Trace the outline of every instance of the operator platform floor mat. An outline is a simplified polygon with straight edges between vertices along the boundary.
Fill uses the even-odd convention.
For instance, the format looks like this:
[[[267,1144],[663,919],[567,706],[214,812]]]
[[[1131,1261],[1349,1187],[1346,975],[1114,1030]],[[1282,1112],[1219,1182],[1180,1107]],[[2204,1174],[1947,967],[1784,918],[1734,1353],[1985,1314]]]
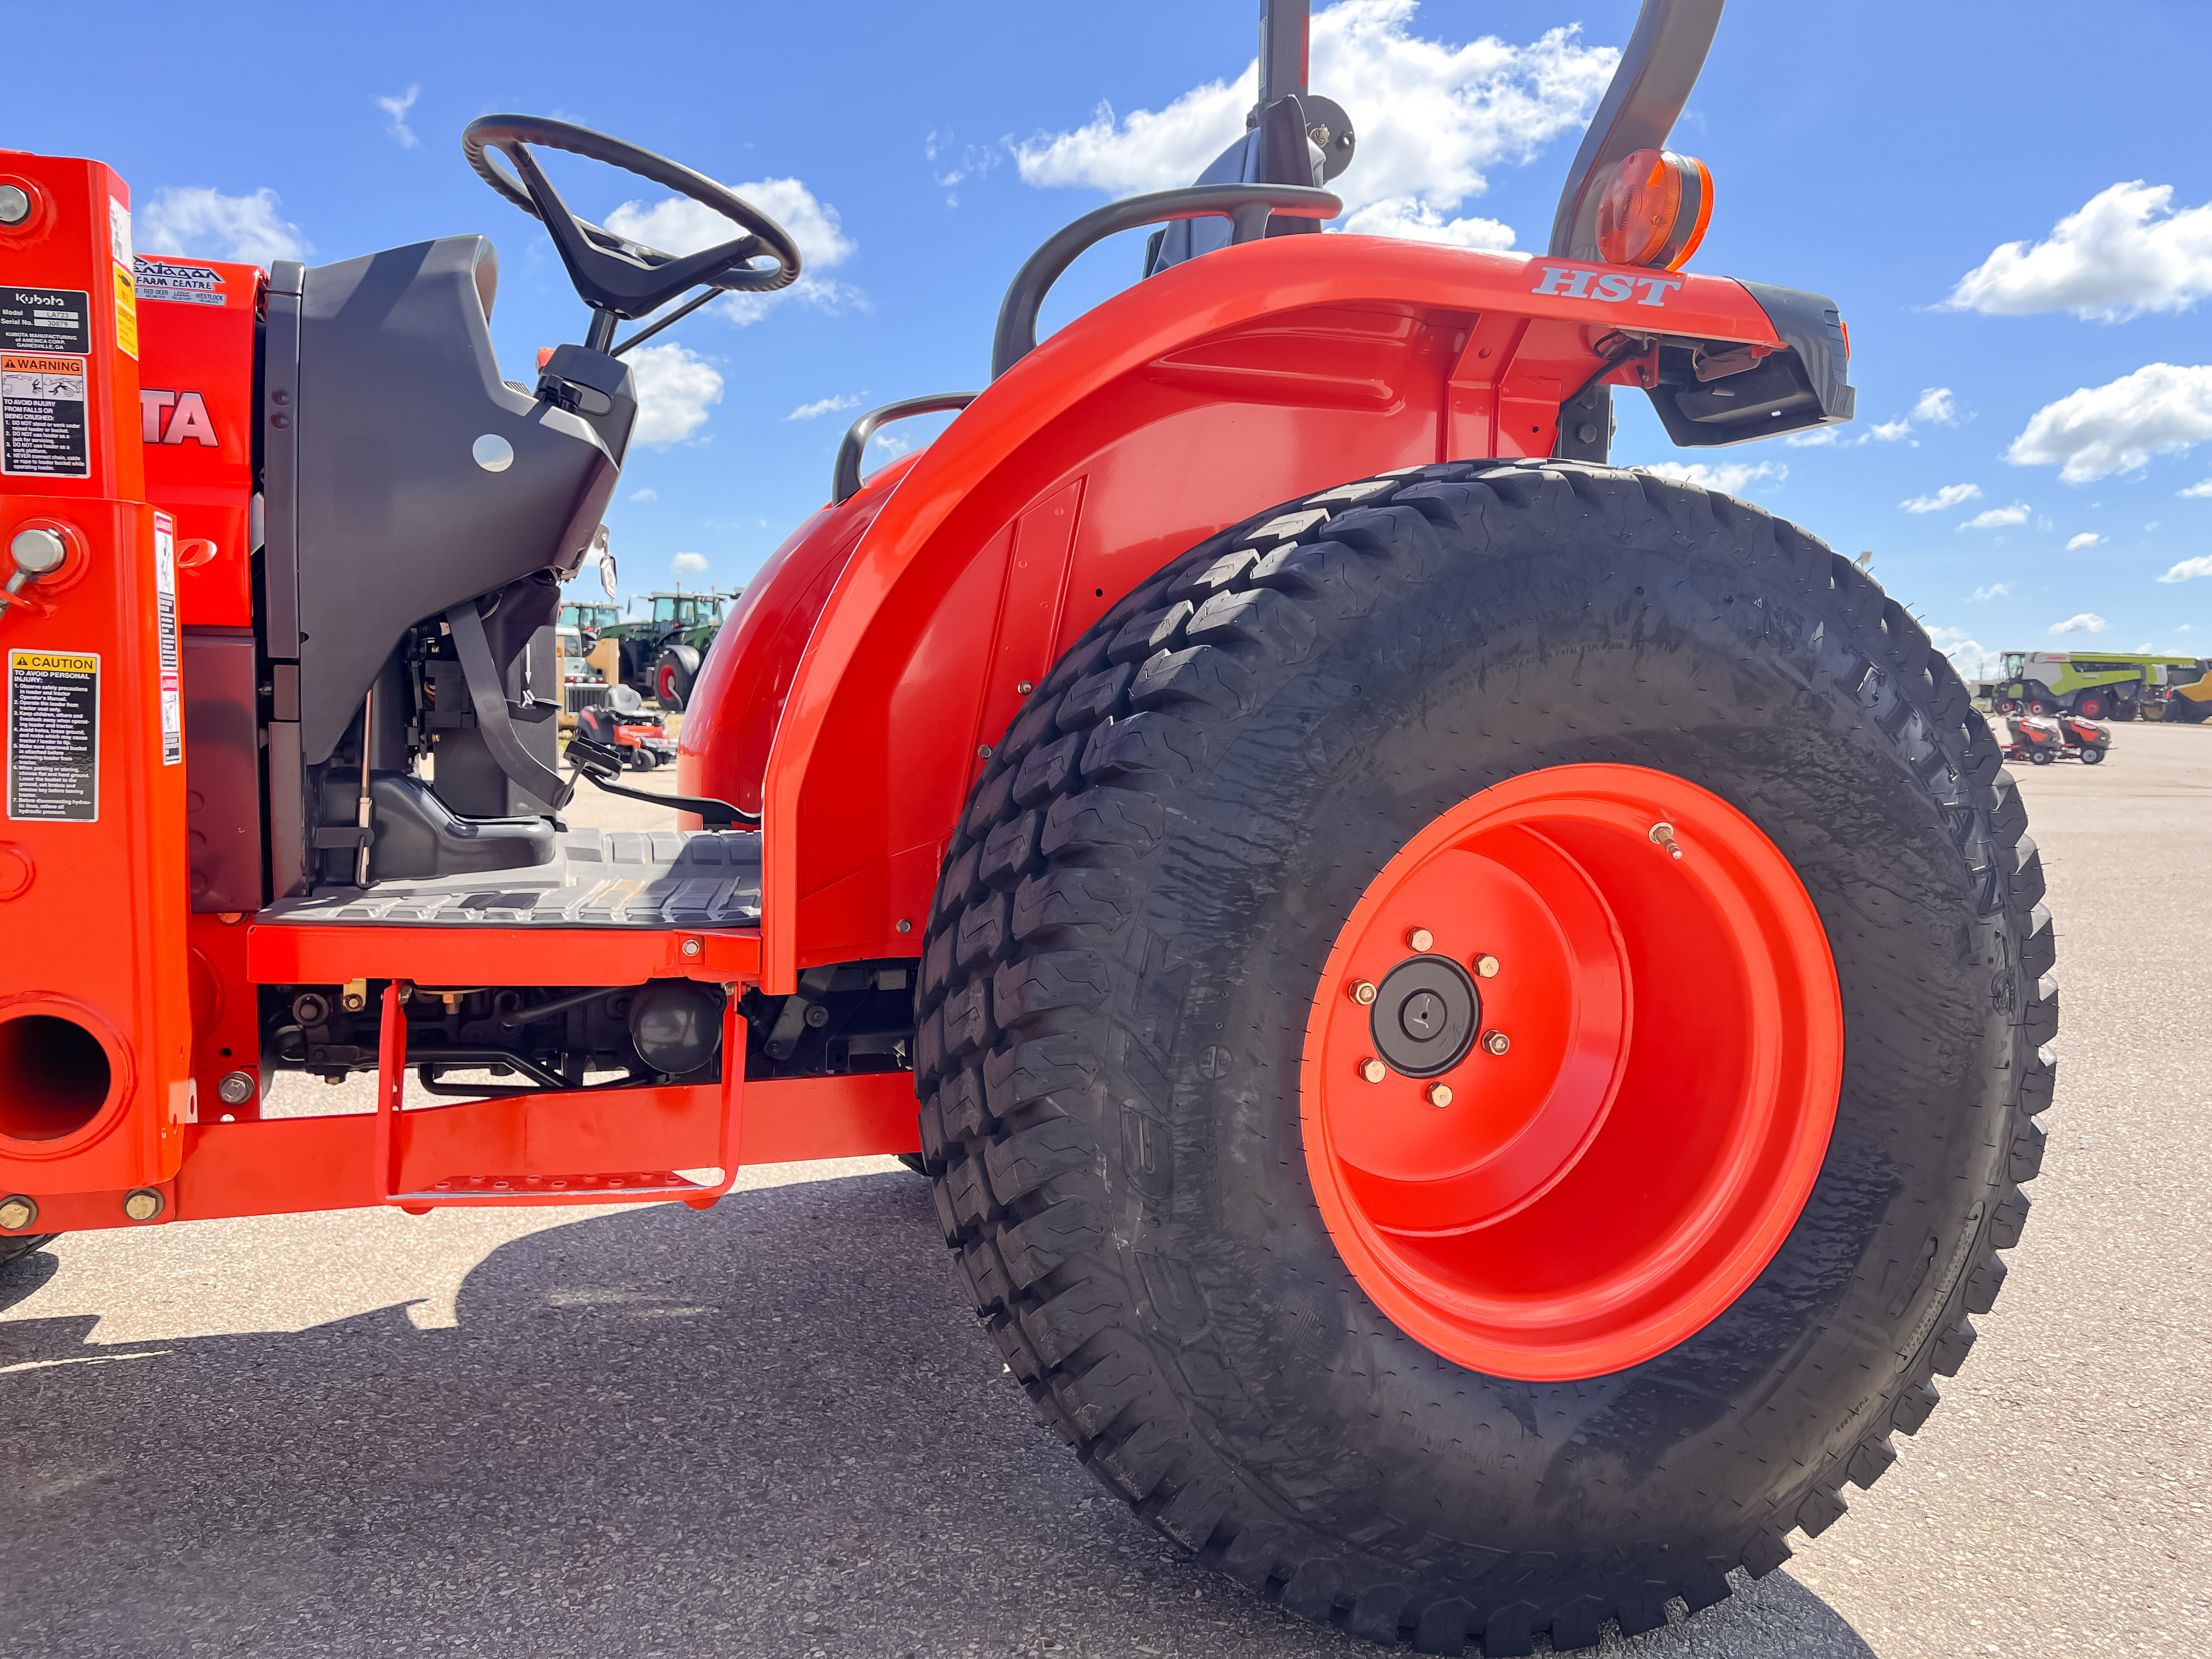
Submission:
[[[425,880],[386,879],[363,890],[349,886],[323,889],[310,896],[278,900],[258,918],[266,923],[644,927],[754,926],[760,919],[760,844],[757,834],[735,831],[624,832],[580,828],[558,836],[556,859],[539,866]]]

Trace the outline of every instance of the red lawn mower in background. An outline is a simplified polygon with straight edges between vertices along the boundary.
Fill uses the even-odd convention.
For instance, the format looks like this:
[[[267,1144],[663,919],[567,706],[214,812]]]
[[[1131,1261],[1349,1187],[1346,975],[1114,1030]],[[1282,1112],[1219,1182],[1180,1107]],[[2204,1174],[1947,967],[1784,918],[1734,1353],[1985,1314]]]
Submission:
[[[585,752],[576,748],[579,743],[594,745],[605,753],[592,757],[610,763],[613,769],[649,770],[676,760],[677,743],[666,734],[664,719],[659,713],[645,709],[642,699],[634,687],[617,684],[609,694],[606,706],[580,710],[567,758],[583,776],[593,775],[584,765]]]
[[[1275,0],[1248,127],[1194,185],[1110,204],[1048,239],[1006,293],[986,390],[905,399],[854,424],[824,503],[750,581],[690,698],[678,763],[684,834],[568,830],[557,813],[605,756],[556,760],[556,701],[531,665],[615,486],[637,406],[627,350],[718,294],[790,283],[798,250],[760,210],[678,163],[559,121],[489,116],[465,134],[471,164],[550,234],[590,314],[526,391],[501,380],[489,335],[498,268],[486,239],[459,234],[314,268],[131,258],[128,186],[98,161],[0,154],[8,808],[0,848],[0,1249],[67,1231],[329,1207],[715,1201],[744,1163],[890,1152],[926,1170],[961,1274],[1013,1376],[1097,1475],[1169,1537],[1297,1613],[1432,1654],[1578,1648],[1716,1601],[1834,1521],[1927,1417],[1998,1291],[2039,1158],[2057,1009],[2040,865],[1997,741],[1918,623],[1849,560],[1757,506],[1607,462],[1615,388],[1644,393],[1676,444],[1704,449],[1848,419],[1848,343],[1836,305],[1814,293],[1685,270],[1714,201],[1706,168],[1663,149],[1718,24],[1719,0],[1647,0],[1538,255],[1316,233],[1357,145],[1352,117],[1307,86],[1305,6]],[[731,240],[678,258],[579,219],[539,162],[553,149],[610,163],[726,216]],[[1155,226],[1139,280],[1040,343],[1038,305],[1070,261],[1105,235]],[[264,1117],[263,1092],[283,1072],[377,1079],[372,1115]],[[864,478],[866,438],[886,420],[959,409],[933,444]]]
[[[2100,764],[2112,743],[2110,730],[2105,724],[2062,710],[2052,714],[2008,714],[2004,716],[2008,740],[2003,752],[2007,760],[2022,760],[2036,765],[2051,764],[2065,754],[2075,756],[2086,764]]]

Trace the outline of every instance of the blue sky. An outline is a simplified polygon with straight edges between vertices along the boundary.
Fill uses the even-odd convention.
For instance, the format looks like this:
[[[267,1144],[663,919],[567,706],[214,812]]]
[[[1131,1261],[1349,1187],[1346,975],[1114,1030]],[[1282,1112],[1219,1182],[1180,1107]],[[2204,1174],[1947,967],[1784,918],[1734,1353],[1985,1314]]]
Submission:
[[[635,449],[610,522],[626,589],[740,581],[823,495],[847,410],[925,392],[980,386],[1002,288],[1029,250],[1064,221],[1112,196],[1178,182],[1240,130],[1256,19],[1253,0],[1127,0],[1092,7],[968,3],[665,7],[631,14],[576,6],[299,8],[274,22],[210,28],[195,10],[134,10],[88,76],[32,76],[11,89],[7,143],[108,160],[133,184],[142,249],[327,261],[444,233],[485,231],[499,244],[504,271],[494,332],[510,376],[526,378],[535,347],[580,337],[583,313],[537,225],[486,191],[459,156],[461,126],[490,110],[552,114],[619,134],[736,185],[757,183],[812,257],[805,288],[743,315],[718,305],[676,328],[652,370],[647,430],[665,441]],[[2212,651],[2212,360],[2197,295],[2212,293],[2212,164],[2199,125],[2212,9],[2191,3],[1796,3],[1737,0],[1674,143],[1713,167],[1717,207],[1693,269],[1810,288],[1838,298],[1852,329],[1861,419],[1826,447],[1767,442],[1702,455],[1708,474],[1856,554],[1970,665],[1984,651],[2021,647]],[[1540,249],[1584,117],[1635,15],[1632,0],[1561,4],[1349,0],[1317,17],[1315,87],[1346,104],[1363,139],[1343,190],[1356,227]],[[581,212],[668,228],[660,193],[579,164],[556,174]],[[1056,292],[1048,326],[1132,279],[1142,240],[1133,234],[1090,254]],[[1633,394],[1623,398],[1619,460],[1682,464]]]

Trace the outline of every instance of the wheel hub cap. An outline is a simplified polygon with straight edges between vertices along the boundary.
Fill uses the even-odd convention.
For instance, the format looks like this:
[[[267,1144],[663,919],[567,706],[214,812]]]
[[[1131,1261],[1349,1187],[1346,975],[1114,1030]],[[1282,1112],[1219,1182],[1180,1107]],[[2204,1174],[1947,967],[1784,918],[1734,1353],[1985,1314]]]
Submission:
[[[1409,958],[1392,969],[1381,982],[1370,1022],[1376,1052],[1392,1069],[1407,1077],[1429,1078],[1456,1066],[1473,1044],[1480,1014],[1480,1000],[1471,976],[1449,958],[1425,954]]]

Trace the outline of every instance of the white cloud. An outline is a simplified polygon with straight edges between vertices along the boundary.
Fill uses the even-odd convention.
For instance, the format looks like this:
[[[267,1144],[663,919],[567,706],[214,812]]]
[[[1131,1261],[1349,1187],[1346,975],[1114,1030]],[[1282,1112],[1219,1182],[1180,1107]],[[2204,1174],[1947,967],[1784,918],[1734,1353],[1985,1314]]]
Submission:
[[[680,551],[672,557],[670,568],[672,574],[678,576],[703,573],[709,568],[709,561],[702,555],[694,551]]]
[[[277,260],[302,258],[313,251],[298,226],[280,217],[278,196],[266,186],[246,196],[228,196],[209,186],[163,187],[138,214],[138,237],[145,252],[271,264]]]
[[[648,486],[634,490],[628,498],[633,501],[649,502],[658,501],[657,491]]]
[[[1740,462],[1715,464],[1663,462],[1644,467],[1643,471],[1672,481],[1694,484],[1727,495],[1741,494],[1751,483],[1766,481],[1779,484],[1788,475],[1787,465],[1769,462],[1754,465]]]
[[[1963,276],[1941,308],[2014,315],[2063,309],[2087,319],[2118,322],[2142,313],[2185,309],[2212,289],[2212,204],[2172,211],[2172,186],[2148,186],[2140,180],[2114,185],[2094,197],[2080,210],[2059,221],[2048,239],[2033,245],[2019,240],[1998,246],[1980,266]]]
[[[791,298],[834,312],[844,305],[866,306],[860,290],[819,274],[843,262],[856,251],[856,244],[844,233],[837,210],[817,198],[797,178],[775,178],[730,185],[731,191],[776,220],[789,232],[801,253],[802,276],[791,288],[770,293],[732,294],[714,302],[711,311],[741,325],[757,321],[776,304]],[[637,199],[623,204],[606,216],[605,228],[623,236],[671,253],[689,254],[728,241],[744,233],[729,220],[689,198],[672,197],[648,205]]]
[[[936,184],[947,191],[946,205],[957,207],[960,203],[956,188],[968,179],[986,175],[1003,159],[1004,150],[996,145],[959,144],[953,131],[932,130],[924,142],[925,158],[932,164],[932,176]]]
[[[2081,532],[2071,538],[2065,544],[2065,550],[2070,552],[2081,550],[2094,546],[2105,539],[2100,534],[2094,532]]]
[[[2209,478],[2176,492],[2184,498],[2203,498],[2212,497],[2212,478]]]
[[[2009,584],[2000,582],[1985,586],[1978,588],[1969,597],[1969,602],[1981,602],[1992,599],[2009,596]]]
[[[784,419],[789,422],[809,421],[826,413],[833,413],[858,407],[860,400],[857,396],[841,394],[826,398],[795,407]]]
[[[2030,516],[2030,509],[2023,503],[2016,503],[2008,507],[1990,508],[1960,524],[1958,528],[1961,530],[1996,528],[2017,526],[2027,522]]]
[[[2083,612],[2053,625],[2048,630],[2052,635],[2076,633],[2102,634],[2109,625],[2106,620],[2094,613]]]
[[[1943,486],[1932,495],[1911,498],[1900,502],[1900,507],[1909,513],[1922,514],[1948,510],[1969,501],[1980,498],[1983,492],[1978,483],[1966,483]]]
[[[2162,583],[2177,583],[2200,577],[2212,575],[2212,556],[2197,556],[2176,563],[2156,580]]]
[[[724,382],[719,370],[683,344],[671,343],[642,346],[627,355],[636,380],[640,410],[632,437],[636,443],[664,447],[687,438],[707,420],[709,407],[721,398]]]
[[[1961,629],[1946,627],[1929,629],[1929,640],[1952,663],[1962,678],[1969,682],[1996,677],[2001,669],[2001,653],[1984,647]]]
[[[1412,33],[1418,0],[1340,0],[1312,15],[1310,84],[1356,113],[1358,152],[1354,165],[1331,185],[1352,212],[1389,207],[1363,227],[1376,234],[1410,234],[1469,247],[1510,246],[1510,231],[1493,221],[1454,219],[1450,211],[1487,189],[1486,169],[1529,161],[1554,137],[1582,130],[1619,58],[1614,47],[1583,46],[1575,27],[1553,29],[1527,46],[1512,46],[1490,35],[1459,46]],[[1036,137],[1013,147],[1021,177],[1033,186],[1085,186],[1117,195],[1186,185],[1239,135],[1257,94],[1255,64],[1232,82],[1212,82],[1188,91],[1159,111],[1137,110],[1121,118],[1104,103],[1083,127]]]
[[[1495,219],[1485,217],[1447,218],[1431,204],[1407,196],[1376,202],[1346,215],[1342,228],[1348,234],[1394,237],[1488,251],[1505,252],[1512,248],[1516,239],[1513,228]]]
[[[1911,419],[1935,424],[1955,424],[1958,419],[1954,393],[1949,388],[1933,387],[1923,390],[1911,413]]]
[[[1786,436],[1784,442],[1793,447],[1859,447],[1872,442],[1887,443],[1905,441],[1917,447],[1917,441],[1911,436],[1914,429],[1910,418],[1902,417],[1863,428],[1853,436],[1845,438],[1838,427],[1824,427]]]
[[[372,101],[388,116],[387,132],[404,149],[411,149],[419,146],[419,139],[408,125],[405,118],[419,97],[420,85],[411,85],[404,94],[376,97]]]
[[[2180,367],[2155,362],[2099,387],[2081,389],[2039,410],[2008,450],[2006,458],[2014,465],[2060,465],[2062,479],[2077,484],[2145,466],[2154,453],[2182,452],[2212,436],[2212,366]]]

